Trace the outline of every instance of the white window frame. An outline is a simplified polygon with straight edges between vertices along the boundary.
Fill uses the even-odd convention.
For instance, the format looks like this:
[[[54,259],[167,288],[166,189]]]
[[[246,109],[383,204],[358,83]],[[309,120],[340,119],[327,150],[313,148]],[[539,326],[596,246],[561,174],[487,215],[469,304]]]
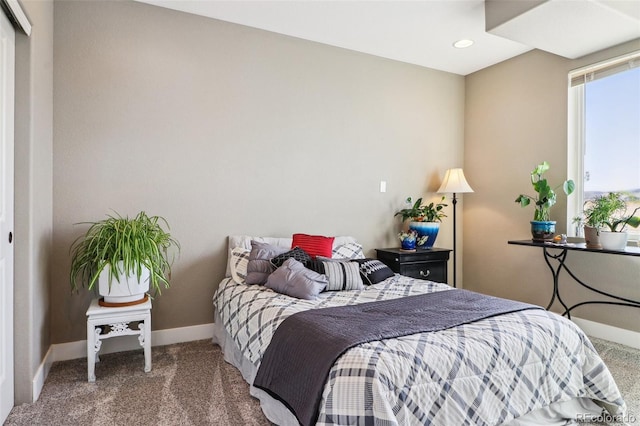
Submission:
[[[567,200],[567,231],[569,236],[580,236],[581,231],[574,223],[574,218],[582,213],[584,202],[584,191],[583,184],[584,178],[585,130],[585,84],[574,84],[577,79],[584,78],[585,81],[603,77],[615,73],[624,66],[631,68],[640,66],[640,50],[634,52],[570,71],[568,75],[568,156],[567,173],[569,179],[573,179],[576,185],[574,193]]]

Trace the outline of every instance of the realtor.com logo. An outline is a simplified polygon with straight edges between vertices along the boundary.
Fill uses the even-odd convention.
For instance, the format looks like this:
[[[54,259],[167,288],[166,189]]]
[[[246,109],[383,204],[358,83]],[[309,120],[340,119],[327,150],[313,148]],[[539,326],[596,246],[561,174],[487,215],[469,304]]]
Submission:
[[[620,423],[630,425],[634,425],[638,423],[638,418],[634,415],[629,413],[625,414],[612,415],[607,413],[603,413],[599,415],[588,414],[584,414],[578,413],[576,419],[578,423]]]

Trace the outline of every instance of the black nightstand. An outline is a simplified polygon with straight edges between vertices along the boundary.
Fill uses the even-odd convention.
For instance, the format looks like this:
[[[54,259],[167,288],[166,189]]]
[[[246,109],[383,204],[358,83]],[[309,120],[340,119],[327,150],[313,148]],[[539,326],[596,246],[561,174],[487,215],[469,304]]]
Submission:
[[[438,282],[447,283],[447,263],[452,250],[440,248],[424,249],[419,249],[414,252],[404,251],[398,248],[386,248],[384,249],[376,249],[377,253],[377,258],[388,266],[395,272],[410,277]]]

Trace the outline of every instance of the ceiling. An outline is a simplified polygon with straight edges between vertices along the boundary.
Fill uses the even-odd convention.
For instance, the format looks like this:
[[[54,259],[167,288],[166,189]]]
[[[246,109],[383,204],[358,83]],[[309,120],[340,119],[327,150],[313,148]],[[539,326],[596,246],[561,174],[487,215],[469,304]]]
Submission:
[[[489,0],[357,1],[336,0],[328,1],[310,0],[282,1],[152,0],[137,0],[142,2],[266,30],[278,33],[461,75],[468,74],[536,48],[570,58],[576,58],[627,41],[640,38],[640,0]],[[453,43],[461,39],[474,40],[474,45],[463,49],[454,48]]]

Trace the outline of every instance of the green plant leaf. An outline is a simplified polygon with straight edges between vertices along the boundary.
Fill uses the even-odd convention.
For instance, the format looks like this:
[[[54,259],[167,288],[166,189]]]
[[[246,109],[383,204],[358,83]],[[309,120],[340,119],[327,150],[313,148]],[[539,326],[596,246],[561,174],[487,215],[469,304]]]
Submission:
[[[565,194],[569,195],[573,193],[575,189],[575,184],[573,180],[568,180],[564,182],[563,187]]]
[[[166,277],[170,275],[173,258],[169,261],[167,249],[174,247],[178,253],[181,245],[162,228],[161,223],[169,230],[168,222],[163,218],[158,216],[149,217],[145,212],[141,212],[133,219],[122,217],[118,214],[107,215],[107,219],[96,222],[89,222],[90,227],[84,235],[76,239],[70,249],[72,260],[70,279],[72,291],[78,291],[80,285],[86,285],[90,290],[94,288],[100,274],[107,265],[117,265],[120,260],[123,264],[122,270],[116,267],[109,268],[109,286],[114,282],[119,283],[121,274],[134,274],[140,279],[143,267],[150,269],[150,288],[154,289],[157,293],[161,293],[161,285],[168,287],[169,283]]]
[[[533,174],[537,175],[541,175],[543,174],[550,169],[550,166],[548,162],[547,161],[543,161],[543,163],[539,164],[532,172],[532,176]]]
[[[531,200],[530,197],[521,194],[518,197],[515,201],[516,203],[520,203],[521,207],[525,207],[529,205]]]
[[[636,216],[631,216],[633,217],[628,218],[627,223],[628,225],[633,227],[636,228],[639,226],[640,226],[640,217]]]

